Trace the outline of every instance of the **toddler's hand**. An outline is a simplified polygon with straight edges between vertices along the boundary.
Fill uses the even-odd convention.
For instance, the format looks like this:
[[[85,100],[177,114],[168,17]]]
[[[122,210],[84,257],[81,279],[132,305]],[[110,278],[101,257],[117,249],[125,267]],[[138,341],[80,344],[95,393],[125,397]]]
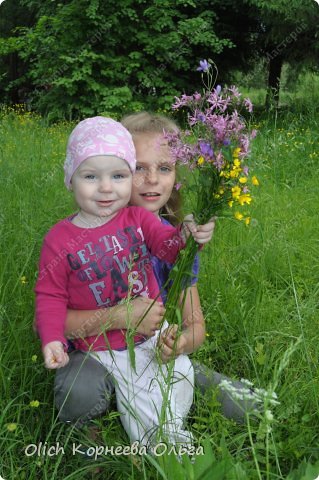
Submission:
[[[43,352],[44,360],[46,368],[51,369],[55,369],[64,367],[69,361],[69,356],[64,350],[63,344],[59,341],[53,341],[45,345],[42,350]]]
[[[202,225],[196,225],[192,214],[185,216],[183,224],[184,230],[186,234],[186,238],[191,233],[195,241],[199,244],[204,244],[209,242],[212,238],[215,226],[215,222],[217,217],[212,217],[206,224]]]
[[[159,337],[157,345],[160,357],[163,363],[166,363],[174,359],[178,356],[183,353],[186,345],[186,340],[183,333],[179,333],[179,326],[175,324],[168,327]]]
[[[131,320],[132,324],[136,329],[137,333],[150,337],[155,335],[156,331],[159,330],[165,313],[165,309],[162,303],[149,298],[139,296],[133,299],[132,304],[132,316]]]

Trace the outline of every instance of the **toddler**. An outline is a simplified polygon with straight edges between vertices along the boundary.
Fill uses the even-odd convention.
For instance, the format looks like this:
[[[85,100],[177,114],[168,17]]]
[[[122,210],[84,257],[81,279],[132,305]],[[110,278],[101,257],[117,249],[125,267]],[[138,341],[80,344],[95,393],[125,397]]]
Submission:
[[[93,117],[80,122],[73,131],[69,139],[65,164],[65,183],[73,192],[80,211],[57,223],[45,237],[40,258],[40,272],[36,287],[36,320],[47,368],[62,368],[68,363],[64,330],[67,309],[86,310],[114,306],[129,296],[143,296],[155,299],[159,297],[159,287],[152,268],[151,254],[170,263],[174,262],[179,251],[184,245],[181,228],[163,224],[150,212],[141,207],[126,206],[131,198],[132,177],[136,167],[135,149],[130,133],[119,123],[103,117]],[[126,330],[111,330],[101,334],[73,340],[76,349],[90,352],[112,375],[114,380],[118,407],[123,425],[132,442],[137,440],[146,445],[154,444],[160,425],[160,418],[165,418],[165,424],[161,426],[167,440],[172,443],[191,441],[191,434],[183,429],[183,420],[191,407],[193,392],[193,369],[187,355],[179,355],[175,361],[168,397],[164,403],[163,395],[168,367],[158,364],[155,355],[157,335],[147,338],[142,335],[134,335],[135,370],[131,365],[126,342]],[[205,226],[191,229],[197,243],[206,243],[211,235],[205,235]]]

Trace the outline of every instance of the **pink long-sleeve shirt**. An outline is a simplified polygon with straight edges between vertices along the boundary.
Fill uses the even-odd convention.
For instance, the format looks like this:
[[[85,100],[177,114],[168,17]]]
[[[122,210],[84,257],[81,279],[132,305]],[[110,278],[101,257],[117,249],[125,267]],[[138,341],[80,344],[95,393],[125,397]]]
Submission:
[[[36,296],[36,314],[37,328],[43,346],[52,341],[60,341],[66,345],[64,331],[67,309],[84,310],[95,310],[99,308],[114,306],[129,295],[156,298],[159,293],[159,287],[151,263],[151,254],[171,263],[175,261],[179,251],[183,246],[180,229],[168,225],[164,225],[151,213],[140,207],[126,207],[107,223],[95,228],[81,228],[71,223],[72,217],[66,218],[52,227],[45,237],[41,253],[38,280],[35,288]],[[125,331],[113,330],[99,336],[93,336],[74,340],[75,347],[80,350],[89,350],[121,349],[126,347]],[[137,342],[144,337],[137,336],[133,339]]]

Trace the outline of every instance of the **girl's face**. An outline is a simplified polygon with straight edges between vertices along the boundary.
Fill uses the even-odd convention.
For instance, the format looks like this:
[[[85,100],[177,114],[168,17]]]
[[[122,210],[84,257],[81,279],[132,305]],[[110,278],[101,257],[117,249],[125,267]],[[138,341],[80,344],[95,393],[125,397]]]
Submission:
[[[80,208],[82,218],[89,223],[93,223],[99,220],[99,224],[106,223],[114,217],[118,211],[127,205],[131,197],[132,185],[132,174],[127,163],[123,160],[114,156],[95,156],[87,159],[79,166],[72,177],[72,189],[77,203]]]
[[[136,172],[133,177],[132,194],[130,202],[131,205],[143,207],[155,214],[159,216],[159,211],[167,202],[170,198],[175,181],[175,166],[171,160],[169,149],[167,142],[161,134],[140,134],[133,137],[136,150],[137,162]]]

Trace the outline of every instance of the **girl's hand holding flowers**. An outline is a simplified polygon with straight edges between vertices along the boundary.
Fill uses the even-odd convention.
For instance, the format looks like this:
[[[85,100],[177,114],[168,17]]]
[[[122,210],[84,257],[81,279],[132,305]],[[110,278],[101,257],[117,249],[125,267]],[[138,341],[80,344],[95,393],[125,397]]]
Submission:
[[[184,217],[183,226],[183,233],[185,234],[186,240],[191,233],[193,237],[197,244],[201,244],[202,245],[209,242],[212,238],[215,226],[215,222],[218,217],[212,217],[206,224],[202,225],[197,225],[194,219],[193,213]]]

